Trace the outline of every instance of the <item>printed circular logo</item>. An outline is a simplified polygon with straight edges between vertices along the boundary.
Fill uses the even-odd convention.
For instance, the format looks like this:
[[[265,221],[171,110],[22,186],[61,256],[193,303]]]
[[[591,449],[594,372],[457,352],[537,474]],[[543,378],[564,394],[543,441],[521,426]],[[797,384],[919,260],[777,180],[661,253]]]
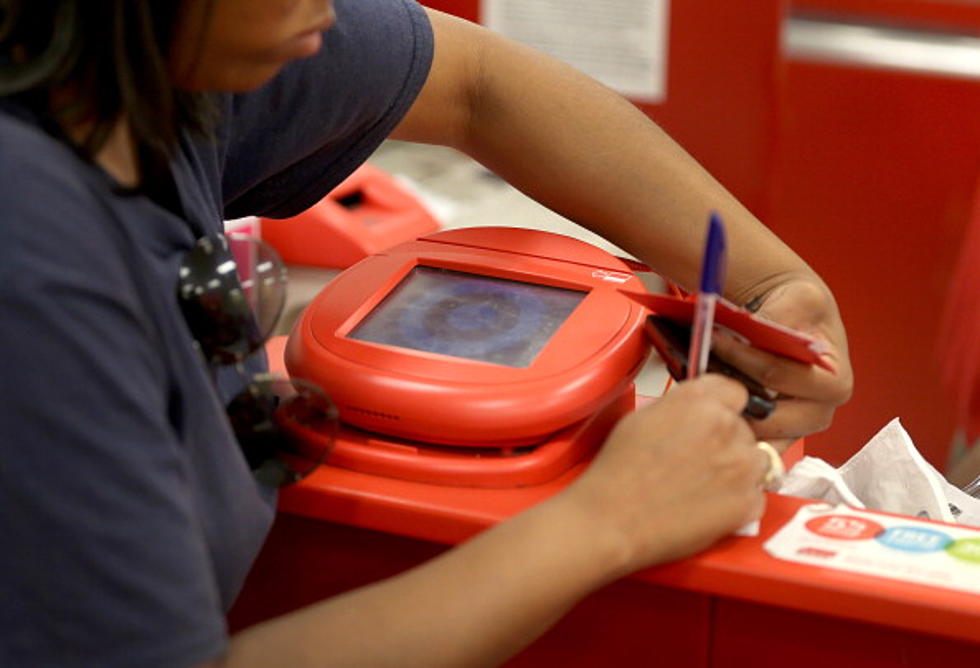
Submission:
[[[812,519],[805,523],[805,527],[811,532],[824,537],[845,540],[861,540],[873,538],[884,531],[884,527],[876,522],[867,519],[844,515],[828,515]]]
[[[880,543],[891,548],[911,552],[929,552],[943,550],[953,539],[948,534],[932,529],[913,526],[896,526],[888,529],[876,538]]]
[[[953,541],[946,546],[946,551],[952,556],[961,560],[980,564],[980,538],[971,538],[969,539],[961,539]]]

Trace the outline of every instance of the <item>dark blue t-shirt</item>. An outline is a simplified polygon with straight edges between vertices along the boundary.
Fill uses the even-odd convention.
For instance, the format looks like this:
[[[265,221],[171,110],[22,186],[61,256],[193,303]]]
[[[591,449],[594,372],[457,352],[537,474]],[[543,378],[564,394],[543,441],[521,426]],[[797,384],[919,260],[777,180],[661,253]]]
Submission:
[[[183,256],[201,234],[220,232],[223,220],[246,215],[287,216],[316,202],[370,155],[408,109],[427,75],[432,53],[432,34],[422,9],[411,0],[335,0],[338,20],[317,57],[290,64],[276,79],[255,92],[220,99],[224,114],[213,139],[184,136],[172,169],[185,217],[179,217],[141,196],[117,192],[107,175],[43,132],[35,118],[17,106],[0,100],[0,527],[0,666],[180,666],[215,658],[227,643],[224,613],[236,595],[273,519],[274,494],[256,485],[231,432],[209,372],[195,348],[176,301],[176,274]]]

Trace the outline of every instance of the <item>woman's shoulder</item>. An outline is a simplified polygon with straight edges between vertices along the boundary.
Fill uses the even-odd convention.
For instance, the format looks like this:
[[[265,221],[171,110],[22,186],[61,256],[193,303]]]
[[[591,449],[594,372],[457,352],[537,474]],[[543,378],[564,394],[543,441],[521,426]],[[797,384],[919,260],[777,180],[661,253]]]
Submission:
[[[82,193],[78,164],[79,160],[73,150],[46,132],[37,124],[26,118],[4,113],[0,108],[0,169],[5,176],[0,182],[0,191],[6,195],[0,202],[5,205],[30,202],[29,196],[37,192],[42,193],[48,198],[56,198],[62,192],[67,195]]]
[[[118,235],[108,219],[111,191],[108,186],[100,188],[93,168],[68,147],[38,128],[0,114],[0,184],[0,302],[21,309],[36,308],[32,301],[43,294],[73,295],[91,301],[97,295],[111,296],[113,307],[136,313],[138,297],[131,283],[130,264],[120,249]]]
[[[92,222],[99,219],[102,209],[98,188],[93,187],[92,168],[70,148],[29,121],[0,112],[0,172],[4,175],[0,182],[0,247],[5,247],[10,253],[26,250],[23,244],[70,245],[83,235],[90,237],[94,231]]]
[[[86,165],[73,150],[36,126],[16,118],[0,113],[0,171],[4,176],[0,181],[0,236],[7,247],[15,247],[27,239],[70,242],[86,227],[91,228],[90,219],[98,217],[100,205],[97,194],[86,179]]]

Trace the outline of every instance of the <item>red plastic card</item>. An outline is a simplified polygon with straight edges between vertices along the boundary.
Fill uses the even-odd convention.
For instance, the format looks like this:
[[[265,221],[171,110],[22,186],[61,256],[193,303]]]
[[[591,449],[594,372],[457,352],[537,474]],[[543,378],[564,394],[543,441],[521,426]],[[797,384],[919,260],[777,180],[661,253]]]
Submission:
[[[829,362],[821,355],[828,349],[825,343],[810,336],[757,316],[723,299],[719,299],[716,306],[715,325],[734,332],[754,347],[807,364],[814,364],[827,369],[831,368]],[[651,312],[687,325],[692,323],[694,307],[693,297],[688,297],[664,294],[651,294],[620,290],[624,294],[645,307]]]

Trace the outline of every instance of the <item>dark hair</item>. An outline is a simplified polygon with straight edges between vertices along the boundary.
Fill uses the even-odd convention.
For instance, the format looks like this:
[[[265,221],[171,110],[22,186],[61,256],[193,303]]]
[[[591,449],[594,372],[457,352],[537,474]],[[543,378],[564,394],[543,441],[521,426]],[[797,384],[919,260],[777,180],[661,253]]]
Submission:
[[[214,112],[208,96],[175,90],[168,70],[168,56],[182,0],[0,0],[0,97],[14,97],[39,116],[63,128],[81,121],[92,122],[91,130],[76,149],[90,160],[105,143],[115,122],[122,114],[127,118],[141,168],[143,188],[153,188],[153,180],[165,173],[182,127],[207,131]],[[72,102],[53,107],[51,92],[70,85]]]

